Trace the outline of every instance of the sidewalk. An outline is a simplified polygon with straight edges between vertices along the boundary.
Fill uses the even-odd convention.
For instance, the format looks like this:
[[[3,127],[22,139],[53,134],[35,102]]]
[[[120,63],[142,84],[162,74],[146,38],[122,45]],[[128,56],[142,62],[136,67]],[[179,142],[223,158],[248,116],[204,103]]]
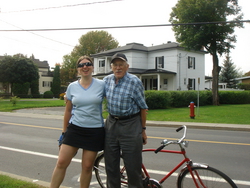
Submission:
[[[147,120],[147,126],[159,126],[172,127],[176,127],[176,128],[182,125],[186,125],[189,128],[207,129],[222,130],[246,131],[250,131],[250,125],[238,124],[225,124],[215,123],[185,122],[181,122],[161,121],[151,121]],[[63,120],[63,116],[65,107],[48,107],[44,108],[39,108],[25,109],[17,110],[13,112],[0,112],[0,115],[9,116],[15,116],[24,117],[22,116],[29,117],[40,118],[51,119],[49,118],[55,119],[59,119]]]

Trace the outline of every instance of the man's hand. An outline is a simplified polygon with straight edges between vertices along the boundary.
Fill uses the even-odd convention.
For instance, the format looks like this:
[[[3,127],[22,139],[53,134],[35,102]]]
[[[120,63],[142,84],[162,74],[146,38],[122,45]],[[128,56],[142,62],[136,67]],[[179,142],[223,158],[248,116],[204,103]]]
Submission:
[[[144,129],[142,133],[143,145],[146,145],[147,143],[147,136],[145,131]]]

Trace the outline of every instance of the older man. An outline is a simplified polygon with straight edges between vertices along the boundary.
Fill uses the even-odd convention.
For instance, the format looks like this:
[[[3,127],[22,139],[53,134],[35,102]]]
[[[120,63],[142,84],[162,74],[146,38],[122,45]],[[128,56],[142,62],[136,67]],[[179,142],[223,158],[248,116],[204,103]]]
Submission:
[[[121,187],[120,178],[120,154],[122,154],[128,177],[128,188],[143,188],[141,175],[142,153],[141,155],[142,145],[147,143],[146,128],[146,112],[147,108],[144,95],[144,89],[141,80],[137,77],[128,73],[129,64],[127,63],[127,59],[125,55],[121,53],[116,53],[111,60],[111,65],[113,74],[109,75],[104,78],[105,83],[106,95],[108,106],[109,116],[105,123],[106,136],[105,141],[105,160],[107,176],[107,188],[117,188]]]

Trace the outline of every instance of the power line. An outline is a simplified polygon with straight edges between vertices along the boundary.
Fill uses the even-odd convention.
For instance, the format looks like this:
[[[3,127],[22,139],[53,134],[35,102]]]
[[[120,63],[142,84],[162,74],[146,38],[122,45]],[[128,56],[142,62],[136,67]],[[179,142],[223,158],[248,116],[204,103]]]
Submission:
[[[67,5],[57,6],[51,7],[39,8],[31,9],[23,10],[11,11],[5,12],[1,12],[1,11],[0,9],[0,13],[9,13],[24,12],[35,11],[39,11],[51,9],[66,8],[78,6],[90,5],[97,4],[108,3],[118,1],[123,1],[121,0],[111,0],[107,1],[93,2],[88,3],[84,3],[71,5]]]
[[[64,43],[50,38],[37,34],[31,31],[25,31],[28,32],[34,35],[44,38],[48,40],[52,40],[51,41],[59,43],[67,46],[73,47],[75,47],[69,44]],[[14,25],[5,21],[1,20],[0,21],[1,21],[14,27],[21,29],[20,31],[24,31],[24,29]]]
[[[226,21],[208,22],[202,22],[186,23],[170,24],[166,24],[148,25],[143,25],[125,26],[119,26],[101,27],[97,27],[79,28],[61,28],[37,29],[31,29],[13,30],[0,30],[2,32],[11,32],[28,31],[54,31],[71,30],[91,30],[108,29],[115,29],[130,28],[134,28],[151,27],[161,27],[172,26],[189,25],[198,25],[215,24],[221,24],[234,23],[238,23],[249,22],[250,24],[250,20],[242,20],[240,21]]]

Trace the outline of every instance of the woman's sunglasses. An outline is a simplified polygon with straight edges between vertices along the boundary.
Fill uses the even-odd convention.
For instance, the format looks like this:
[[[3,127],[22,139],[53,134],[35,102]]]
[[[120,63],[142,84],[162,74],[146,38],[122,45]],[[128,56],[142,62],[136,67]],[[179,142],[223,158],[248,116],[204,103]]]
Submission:
[[[85,66],[90,67],[88,66],[93,66],[93,63],[89,62],[85,62],[87,63],[79,63],[77,67],[80,68]]]

